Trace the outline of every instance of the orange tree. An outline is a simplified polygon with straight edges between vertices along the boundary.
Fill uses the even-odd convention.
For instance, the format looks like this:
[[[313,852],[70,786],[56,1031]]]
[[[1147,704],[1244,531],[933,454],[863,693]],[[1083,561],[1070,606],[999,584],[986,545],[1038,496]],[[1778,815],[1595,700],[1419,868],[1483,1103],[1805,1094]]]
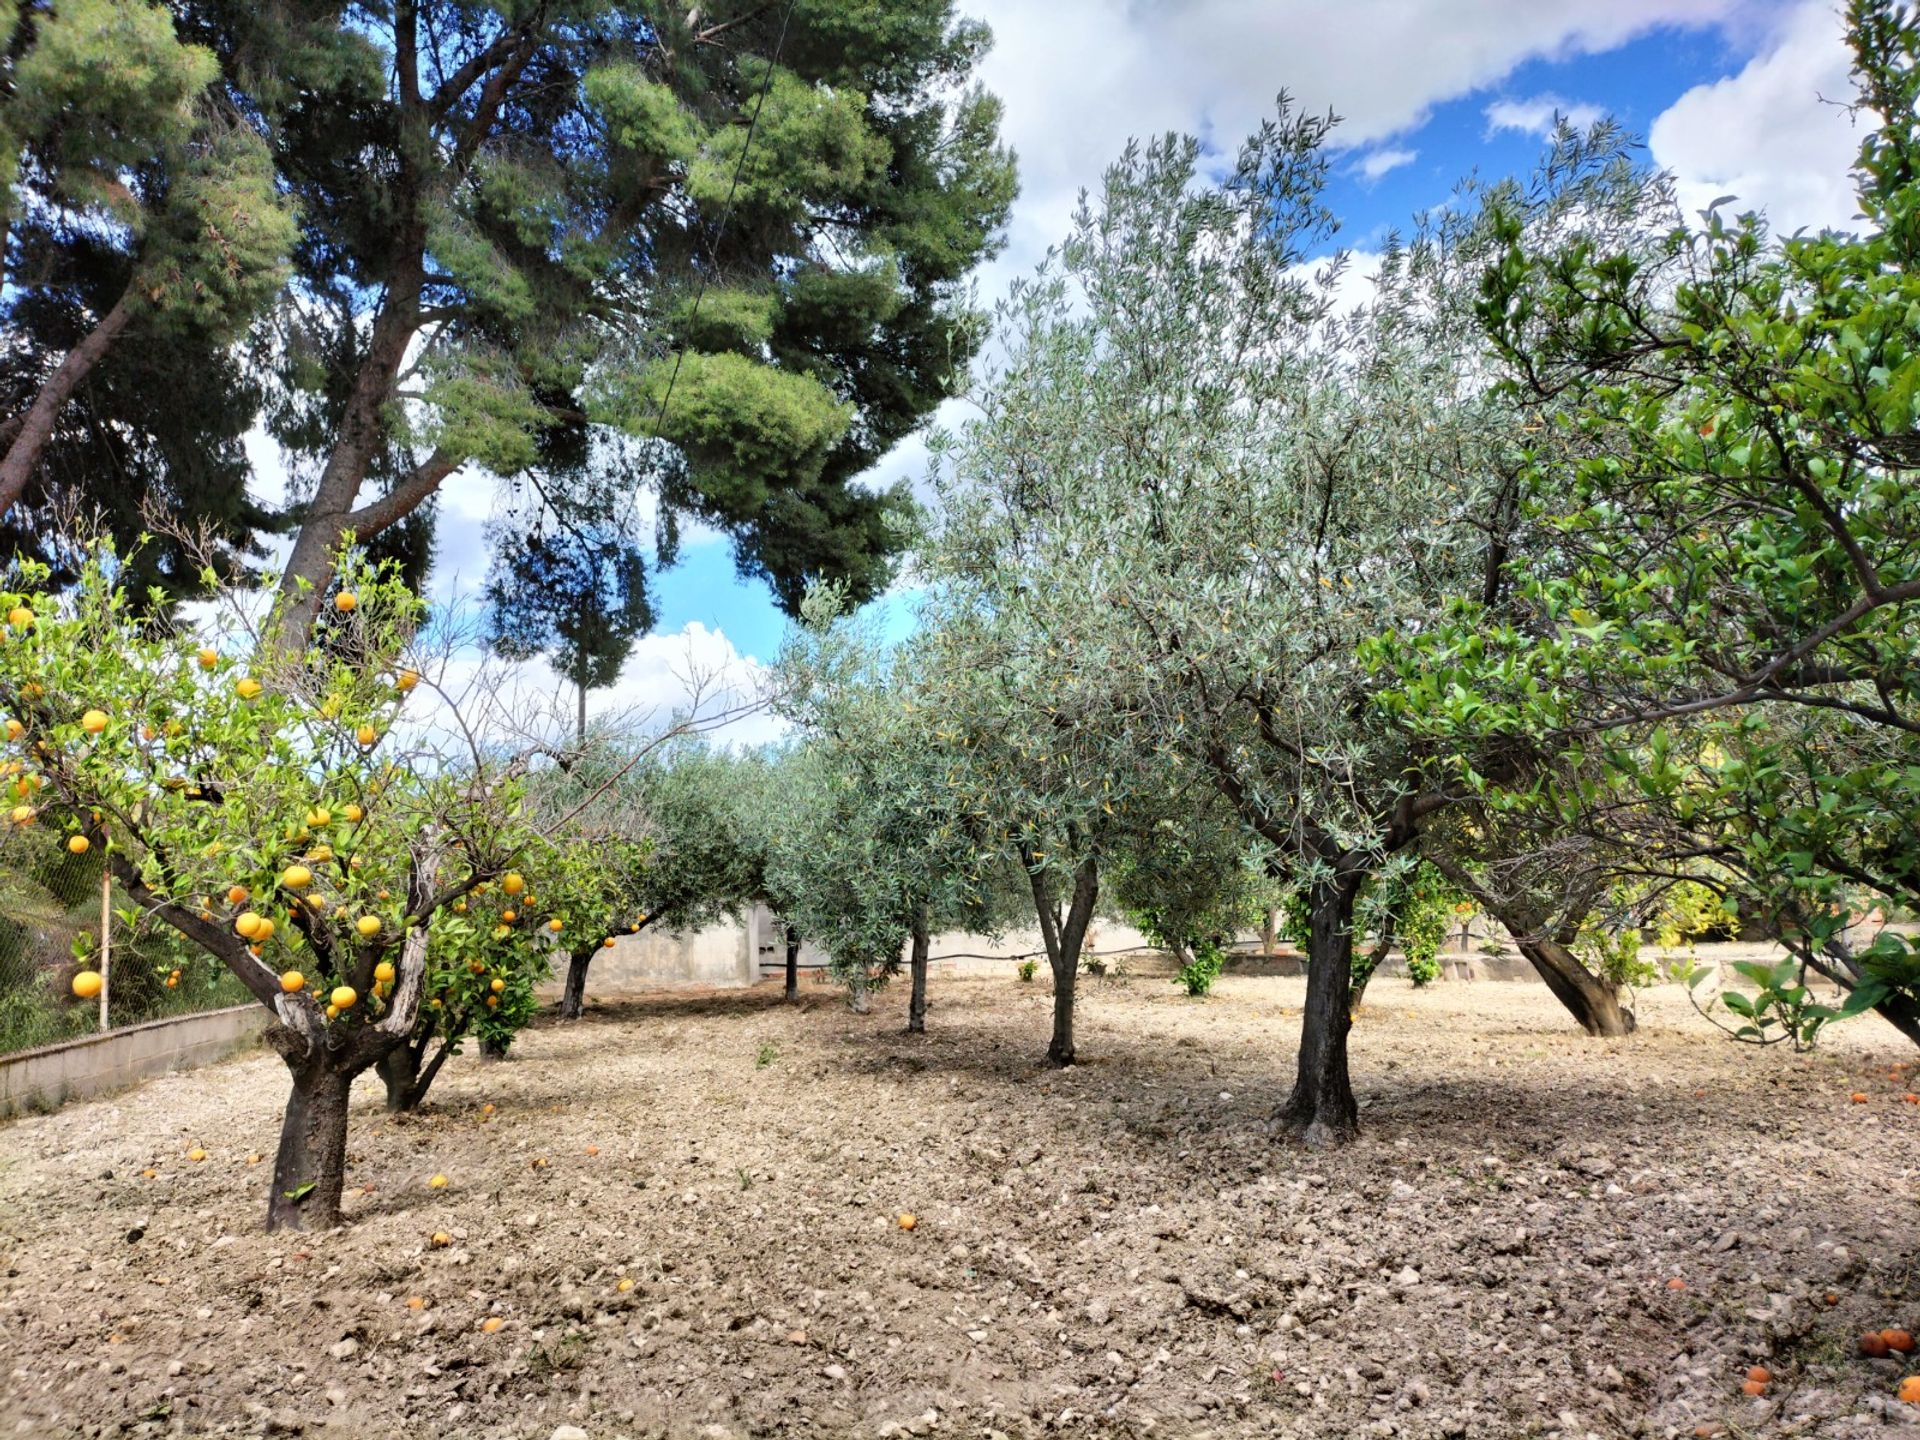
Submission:
[[[20,764],[9,823],[49,825],[101,851],[124,897],[223,963],[274,1016],[266,1034],[293,1077],[269,1196],[268,1229],[337,1224],[344,1172],[349,1088],[355,1076],[407,1042],[437,997],[445,1010],[448,966],[429,962],[430,939],[460,955],[455,905],[511,868],[531,833],[517,807],[526,765],[469,741],[463,751],[432,743],[430,730],[402,714],[421,677],[402,660],[422,615],[419,603],[392,574],[348,557],[324,628],[308,651],[289,657],[258,643],[253,625],[275,621],[259,592],[221,592],[204,576],[225,630],[212,646],[156,622],[117,581],[125,562],[103,543],[81,548],[76,582],[56,597],[45,592],[46,570],[22,561],[0,603],[7,624],[0,650],[0,722]],[[82,971],[75,989],[97,991],[98,975]]]

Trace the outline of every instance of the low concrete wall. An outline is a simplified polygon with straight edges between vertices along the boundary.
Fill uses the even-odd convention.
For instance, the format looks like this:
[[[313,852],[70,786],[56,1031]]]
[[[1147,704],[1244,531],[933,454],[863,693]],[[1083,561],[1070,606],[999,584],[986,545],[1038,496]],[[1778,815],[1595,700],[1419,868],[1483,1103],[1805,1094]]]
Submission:
[[[177,1069],[206,1064],[251,1047],[270,1019],[263,1006],[248,1005],[163,1019],[0,1058],[0,1119],[28,1110],[53,1108],[70,1099],[83,1098],[126,1087],[143,1079]]]

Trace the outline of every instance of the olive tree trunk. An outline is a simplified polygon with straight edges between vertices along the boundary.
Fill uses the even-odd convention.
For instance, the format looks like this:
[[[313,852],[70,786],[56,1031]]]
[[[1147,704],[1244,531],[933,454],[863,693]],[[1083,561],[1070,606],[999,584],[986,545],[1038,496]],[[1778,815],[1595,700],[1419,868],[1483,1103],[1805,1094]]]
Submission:
[[[914,907],[912,918],[912,943],[910,963],[911,981],[911,992],[907,1030],[911,1033],[924,1033],[927,1004],[927,975],[930,947],[930,925],[926,906],[922,904]]]
[[[1351,1026],[1352,921],[1358,877],[1336,875],[1314,881],[1309,890],[1308,980],[1295,1086],[1276,1118],[1304,1142],[1315,1148],[1345,1143],[1357,1135],[1357,1106],[1350,1083],[1347,1042]]]
[[[1084,942],[1098,896],[1098,864],[1092,856],[1083,860],[1074,873],[1074,890],[1063,914],[1050,875],[1034,863],[1030,856],[1023,855],[1038,919],[1053,978],[1053,1027],[1046,1060],[1057,1066],[1069,1066],[1075,1062],[1074,1015],[1075,990]]]
[[[798,1000],[798,958],[802,942],[798,933],[791,925],[785,926],[785,1000],[791,1002]]]

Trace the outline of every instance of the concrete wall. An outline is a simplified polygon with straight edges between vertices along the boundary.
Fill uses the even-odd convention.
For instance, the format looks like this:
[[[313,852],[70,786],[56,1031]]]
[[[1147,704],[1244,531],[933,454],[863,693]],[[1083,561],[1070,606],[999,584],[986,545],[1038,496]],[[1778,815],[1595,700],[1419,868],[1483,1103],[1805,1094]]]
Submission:
[[[87,1097],[122,1088],[148,1077],[212,1062],[252,1046],[270,1018],[263,1006],[249,1005],[164,1019],[0,1058],[0,1119],[32,1109],[50,1109],[70,1099]]]
[[[744,923],[725,922],[691,932],[649,928],[637,935],[617,935],[614,945],[597,953],[588,972],[588,997],[667,985],[748,986],[758,979],[757,955],[758,933],[757,916]],[[549,985],[541,987],[541,993],[557,993],[563,976],[557,975]]]

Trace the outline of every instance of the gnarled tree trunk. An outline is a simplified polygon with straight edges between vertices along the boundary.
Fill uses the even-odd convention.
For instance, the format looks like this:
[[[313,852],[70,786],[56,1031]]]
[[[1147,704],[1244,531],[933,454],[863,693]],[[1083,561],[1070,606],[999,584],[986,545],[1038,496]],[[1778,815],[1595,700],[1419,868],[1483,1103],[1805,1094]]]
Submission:
[[[1347,1040],[1351,1025],[1352,916],[1359,879],[1348,874],[1319,879],[1309,888],[1310,926],[1308,949],[1308,981],[1295,1086],[1276,1117],[1306,1144],[1316,1147],[1345,1143],[1357,1134],[1357,1108],[1348,1070]]]
[[[349,1097],[355,1071],[337,1063],[338,1057],[323,1052],[310,1061],[287,1058],[294,1082],[284,1115],[274,1167],[266,1229],[328,1229],[340,1223],[347,1134]]]
[[[1516,944],[1550,990],[1590,1036],[1619,1038],[1633,1033],[1637,1023],[1633,1012],[1621,1004],[1618,986],[1592,973],[1565,945],[1549,936],[1516,934]]]

